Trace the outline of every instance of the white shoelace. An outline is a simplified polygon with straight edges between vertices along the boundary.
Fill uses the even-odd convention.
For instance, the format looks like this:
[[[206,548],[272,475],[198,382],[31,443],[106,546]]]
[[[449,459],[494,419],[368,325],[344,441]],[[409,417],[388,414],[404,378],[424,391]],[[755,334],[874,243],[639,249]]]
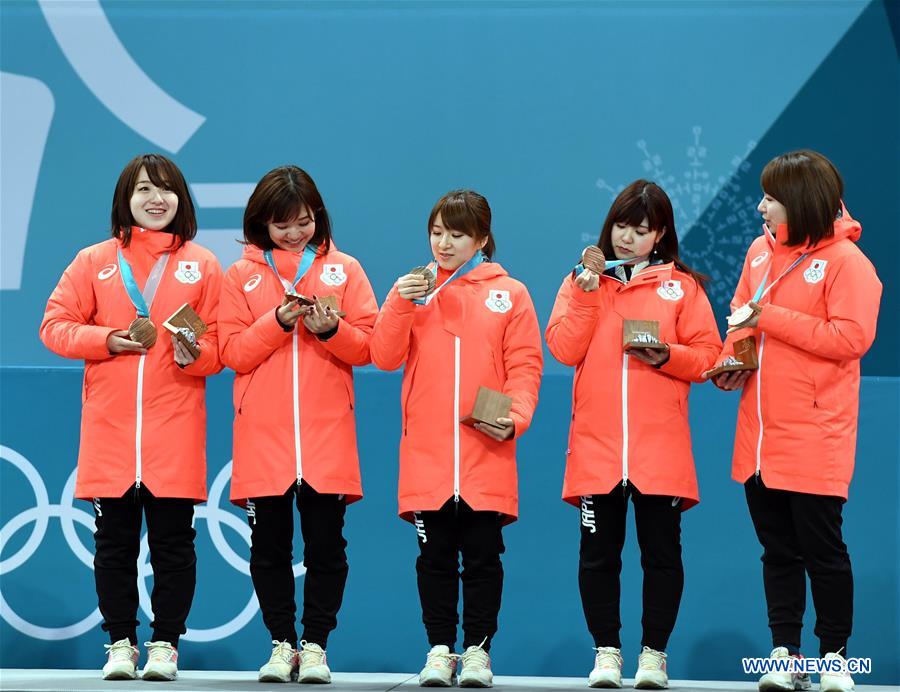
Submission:
[[[293,664],[293,659],[295,651],[292,645],[286,641],[280,642],[274,639],[272,643],[274,647],[270,658],[269,663],[281,663],[289,666]]]
[[[127,640],[122,640],[111,644],[104,644],[104,647],[107,651],[110,661],[133,661],[134,655],[137,649]]]
[[[657,651],[645,646],[642,651],[639,657],[639,668],[655,670],[661,670],[664,666],[667,655],[665,653]]]
[[[321,665],[325,663],[326,652],[319,645],[312,643],[307,643],[305,640],[300,642],[300,648],[299,652],[301,665],[305,666],[310,665]]]
[[[607,669],[611,668],[620,669],[622,664],[622,658],[619,650],[614,647],[596,647],[596,652],[595,667],[602,669]]]
[[[487,668],[490,662],[489,655],[482,647],[486,641],[486,637],[478,647],[471,647],[464,652],[461,656],[463,670],[473,665],[482,668]]]
[[[441,651],[429,651],[426,658],[426,667],[437,668],[443,668],[452,669],[452,662],[459,659],[459,655],[452,653],[445,653]]]
[[[148,661],[159,662],[170,662],[175,656],[176,650],[169,642],[145,642],[148,654]]]

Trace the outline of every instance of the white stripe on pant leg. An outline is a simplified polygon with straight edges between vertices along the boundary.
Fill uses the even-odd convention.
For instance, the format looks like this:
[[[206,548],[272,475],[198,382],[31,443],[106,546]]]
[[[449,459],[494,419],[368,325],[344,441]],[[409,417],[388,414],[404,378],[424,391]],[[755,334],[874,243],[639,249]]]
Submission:
[[[253,501],[248,499],[246,502],[246,510],[248,518],[251,524],[256,525],[256,507]]]

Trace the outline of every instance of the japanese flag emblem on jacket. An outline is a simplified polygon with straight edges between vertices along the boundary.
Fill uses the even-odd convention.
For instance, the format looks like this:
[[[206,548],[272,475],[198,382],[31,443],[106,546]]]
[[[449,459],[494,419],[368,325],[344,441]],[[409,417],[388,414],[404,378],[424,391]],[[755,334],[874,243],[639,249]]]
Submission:
[[[198,261],[179,261],[177,270],[174,274],[175,278],[180,282],[186,284],[193,284],[197,282],[202,278],[202,274],[200,270]]]
[[[812,284],[820,282],[825,277],[825,269],[827,264],[827,260],[813,259],[809,267],[805,270],[803,275],[806,282]]]
[[[343,264],[325,264],[320,278],[325,285],[334,286],[338,286],[346,282],[347,277],[344,271]]]
[[[508,311],[512,308],[509,291],[503,290],[491,289],[485,303],[489,310],[499,313],[504,313]]]
[[[680,280],[669,280],[661,282],[661,283],[657,290],[658,295],[665,300],[674,301],[680,300],[684,295]]]

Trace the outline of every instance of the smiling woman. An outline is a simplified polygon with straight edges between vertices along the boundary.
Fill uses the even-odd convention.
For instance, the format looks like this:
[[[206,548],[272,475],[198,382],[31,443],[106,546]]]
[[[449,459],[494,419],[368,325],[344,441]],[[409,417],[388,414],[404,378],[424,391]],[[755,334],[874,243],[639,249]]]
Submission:
[[[153,633],[141,675],[148,680],[171,680],[177,677],[177,648],[193,598],[196,576],[193,521],[195,504],[206,499],[205,449],[205,378],[222,370],[218,356],[216,310],[221,283],[221,268],[212,253],[190,241],[197,231],[194,209],[183,175],[172,161],[155,153],[132,158],[119,176],[111,205],[112,238],[82,249],[66,270],[48,301],[39,335],[46,346],[61,356],[85,361],[82,420],[75,497],[92,501],[96,518],[94,573],[104,631],[109,632],[108,657],[102,672],[104,679],[138,678],[137,615],[139,604],[136,564],[145,514],[155,585],[151,599]],[[188,303],[207,328],[190,352],[175,337],[159,339],[157,327]]]
[[[123,247],[128,247],[131,241],[132,226],[170,233],[176,237],[175,250],[196,236],[197,228],[194,206],[184,177],[176,165],[165,157],[155,154],[145,154],[136,157],[129,162],[121,173],[114,192],[111,217],[111,231],[114,238],[121,239]]]

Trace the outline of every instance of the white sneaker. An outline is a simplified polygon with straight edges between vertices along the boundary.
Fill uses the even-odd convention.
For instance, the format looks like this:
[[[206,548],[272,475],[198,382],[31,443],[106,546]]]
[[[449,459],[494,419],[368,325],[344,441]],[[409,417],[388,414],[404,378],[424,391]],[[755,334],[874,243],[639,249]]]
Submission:
[[[613,647],[597,647],[594,667],[589,676],[589,688],[622,688],[622,659],[620,649]]]
[[[788,671],[772,671],[763,675],[760,679],[758,685],[759,692],[774,692],[782,690],[809,690],[811,687],[811,681],[808,674],[799,674]],[[770,659],[791,659],[791,655],[786,647],[776,647],[770,654]]]
[[[304,683],[326,684],[331,682],[331,673],[327,664],[326,653],[317,643],[301,641],[298,654],[299,658],[299,664],[297,682]]]
[[[299,656],[297,650],[287,641],[280,642],[273,640],[273,649],[269,661],[260,668],[258,678],[259,682],[290,682],[297,679],[299,662]]]
[[[108,659],[102,670],[103,680],[117,680],[136,679],[139,653],[137,647],[133,646],[128,638],[126,638],[105,646],[108,654]]]
[[[451,687],[456,676],[458,655],[452,653],[447,645],[436,645],[428,652],[425,665],[419,675],[419,685],[423,687]]]
[[[461,657],[461,671],[459,675],[459,687],[492,688],[493,675],[490,667],[491,663],[489,654],[482,648],[484,641],[481,645],[468,647]]]
[[[143,669],[142,680],[171,681],[177,679],[177,650],[168,641],[145,642],[148,659]]]
[[[667,656],[664,652],[657,651],[644,645],[638,661],[638,668],[635,675],[634,688],[639,689],[666,689],[668,685],[666,662]]]
[[[820,674],[820,692],[852,692],[855,688],[853,679],[847,672],[833,673],[829,672]],[[839,661],[845,672],[846,662],[841,653],[827,653],[823,659],[827,661]]]

